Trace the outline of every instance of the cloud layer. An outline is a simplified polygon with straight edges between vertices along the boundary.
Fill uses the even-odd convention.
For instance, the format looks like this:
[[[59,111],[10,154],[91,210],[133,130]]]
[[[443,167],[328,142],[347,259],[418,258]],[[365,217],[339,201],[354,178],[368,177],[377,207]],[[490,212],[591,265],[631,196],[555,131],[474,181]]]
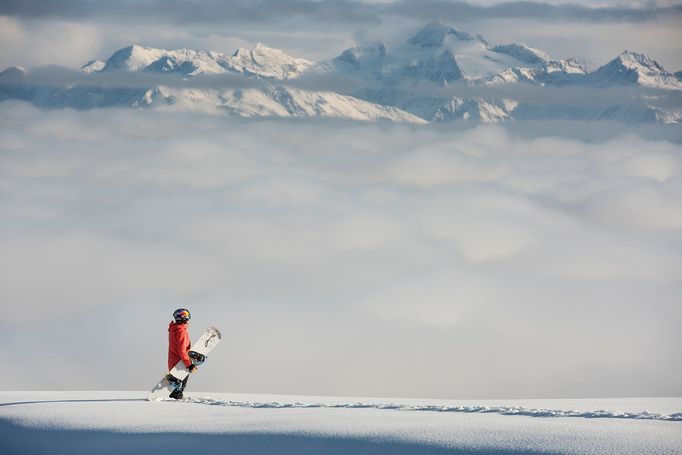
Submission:
[[[110,18],[126,17],[136,20],[163,20],[182,23],[194,22],[209,23],[257,23],[278,21],[282,19],[304,20],[310,22],[379,23],[384,16],[431,19],[438,16],[441,20],[474,20],[484,18],[540,18],[552,20],[617,21],[643,21],[682,13],[682,6],[677,2],[620,2],[608,4],[589,1],[566,2],[558,1],[507,1],[471,2],[451,0],[424,0],[374,1],[340,0],[317,1],[313,0],[227,0],[212,2],[168,0],[122,0],[114,3],[101,1],[75,0],[6,0],[0,7],[0,14],[13,15],[32,18],[43,17],[71,19],[98,16]]]
[[[194,313],[194,337],[208,324],[222,328],[226,341],[193,380],[193,390],[396,396],[469,397],[679,395],[679,297],[682,293],[682,147],[677,143],[619,134],[592,141],[548,136],[531,138],[514,129],[483,127],[462,131],[377,124],[254,121],[141,111],[42,112],[19,103],[0,104],[0,216],[0,300],[3,311],[0,336],[5,361],[14,366],[4,388],[143,388],[150,386],[165,367],[165,327],[174,308],[187,305]],[[131,371],[112,379],[109,365],[126,365]]]

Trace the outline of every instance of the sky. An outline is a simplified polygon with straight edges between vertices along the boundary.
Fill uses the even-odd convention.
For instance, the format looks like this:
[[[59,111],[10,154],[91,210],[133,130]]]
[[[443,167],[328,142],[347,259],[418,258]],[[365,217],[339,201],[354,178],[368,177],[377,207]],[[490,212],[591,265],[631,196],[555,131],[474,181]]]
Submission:
[[[92,59],[106,59],[116,50],[132,44],[166,48],[186,48],[231,52],[240,47],[251,47],[259,42],[284,50],[295,56],[316,60],[333,58],[349,47],[379,40],[390,43],[405,40],[427,22],[436,19],[470,32],[480,34],[492,43],[521,42],[546,51],[556,58],[578,57],[596,68],[627,49],[645,53],[655,59],[670,71],[682,71],[682,3],[671,1],[622,1],[528,2],[421,0],[384,1],[244,0],[210,2],[167,0],[163,1],[151,0],[108,2],[89,0],[11,0],[0,3],[0,68],[18,65],[27,67],[59,63],[76,69]]]
[[[167,325],[174,309],[185,306],[193,312],[192,338],[212,324],[223,332],[224,340],[190,383],[189,390],[388,397],[487,398],[639,396],[680,396],[682,265],[682,144],[679,127],[558,122],[468,126],[417,126],[310,120],[246,120],[197,114],[111,109],[87,111],[43,110],[16,101],[0,102],[0,354],[12,369],[1,389],[150,389],[166,368]],[[210,11],[200,2],[58,1],[6,1],[0,4],[0,67],[58,64],[74,69],[132,43],[161,47],[230,51],[260,42],[309,59],[331,58],[350,46],[378,40],[401,41],[434,17],[496,42],[523,41],[559,57],[576,56],[600,65],[627,48],[647,53],[670,70],[682,70],[679,2],[460,2],[430,1],[320,2],[285,0],[214,2]]]

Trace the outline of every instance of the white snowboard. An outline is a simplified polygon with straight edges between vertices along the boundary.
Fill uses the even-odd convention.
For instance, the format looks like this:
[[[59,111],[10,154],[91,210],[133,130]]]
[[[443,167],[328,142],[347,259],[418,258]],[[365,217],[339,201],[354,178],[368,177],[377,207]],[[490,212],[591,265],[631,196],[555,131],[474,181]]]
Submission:
[[[169,374],[181,381],[185,379],[190,373],[182,360],[180,360],[162,379],[148,394],[148,400],[152,401],[169,398],[174,389],[167,377]],[[221,341],[221,333],[216,327],[209,327],[202,335],[191,347],[189,351],[194,351],[201,354],[206,355]]]

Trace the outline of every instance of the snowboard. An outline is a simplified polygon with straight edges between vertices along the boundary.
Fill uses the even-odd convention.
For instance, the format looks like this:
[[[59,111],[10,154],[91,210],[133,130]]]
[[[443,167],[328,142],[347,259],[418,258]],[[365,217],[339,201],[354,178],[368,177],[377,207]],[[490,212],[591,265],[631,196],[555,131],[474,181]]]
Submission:
[[[167,399],[176,388],[178,383],[182,382],[190,373],[181,359],[161,380],[149,393],[147,397],[149,401]],[[192,345],[188,354],[194,364],[198,365],[204,362],[208,353],[221,341],[221,333],[216,327],[209,327]]]

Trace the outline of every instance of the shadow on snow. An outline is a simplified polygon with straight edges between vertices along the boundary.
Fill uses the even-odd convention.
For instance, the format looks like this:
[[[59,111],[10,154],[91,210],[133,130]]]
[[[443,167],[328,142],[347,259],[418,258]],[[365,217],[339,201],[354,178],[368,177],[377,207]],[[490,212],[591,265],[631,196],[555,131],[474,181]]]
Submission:
[[[494,450],[457,449],[391,440],[331,437],[316,435],[275,434],[271,433],[237,434],[157,433],[125,433],[108,431],[32,429],[13,424],[0,418],[0,439],[3,443],[3,454],[11,455],[18,454],[27,455],[48,453],[53,454],[75,455],[96,453],[101,454],[142,453],[146,454],[195,453],[203,450],[228,454],[380,454],[414,454],[437,455],[443,454],[466,455],[519,455],[519,451],[507,450]],[[551,455],[551,452],[531,452],[537,455]]]

